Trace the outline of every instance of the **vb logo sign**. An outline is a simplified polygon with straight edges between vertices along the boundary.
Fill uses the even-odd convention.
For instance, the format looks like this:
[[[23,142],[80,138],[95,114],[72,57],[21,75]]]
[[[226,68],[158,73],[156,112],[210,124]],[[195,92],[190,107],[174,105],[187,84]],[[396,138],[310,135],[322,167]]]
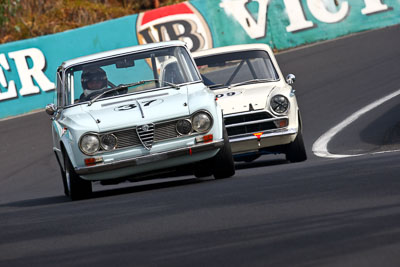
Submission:
[[[139,14],[137,21],[136,28],[139,44],[144,44],[164,41],[179,40],[186,42],[191,51],[195,51],[212,48],[212,39],[210,30],[206,22],[200,13],[189,3],[185,1],[185,3],[178,4],[144,12]]]

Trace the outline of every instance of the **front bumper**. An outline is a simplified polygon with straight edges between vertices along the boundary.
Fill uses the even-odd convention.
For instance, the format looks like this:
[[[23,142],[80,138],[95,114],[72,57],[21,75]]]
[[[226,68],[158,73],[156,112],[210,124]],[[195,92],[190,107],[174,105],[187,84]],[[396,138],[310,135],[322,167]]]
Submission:
[[[264,131],[262,135],[258,136],[258,137],[252,133],[245,134],[240,136],[229,137],[230,142],[233,154],[242,154],[248,152],[252,152],[257,151],[262,148],[275,146],[287,144],[293,141],[297,135],[298,129],[278,129],[274,130]]]
[[[129,159],[121,160],[108,163],[104,163],[93,166],[75,168],[75,172],[79,175],[85,175],[98,173],[108,171],[129,167],[137,166],[159,161],[161,161],[179,157],[182,156],[190,156],[202,152],[214,150],[223,147],[224,143],[223,139],[219,140],[216,140],[212,142],[199,144],[188,147],[162,152],[147,155],[133,158]]]

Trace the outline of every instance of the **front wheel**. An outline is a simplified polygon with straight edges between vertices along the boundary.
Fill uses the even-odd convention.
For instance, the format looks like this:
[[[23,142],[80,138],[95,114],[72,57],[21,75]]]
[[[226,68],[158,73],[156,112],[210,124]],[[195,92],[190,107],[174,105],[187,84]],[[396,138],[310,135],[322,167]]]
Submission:
[[[288,144],[286,148],[286,159],[291,162],[301,162],[306,160],[307,158],[306,152],[303,139],[302,134],[301,128],[299,127],[298,133],[294,141],[293,142]]]
[[[235,173],[235,167],[228,135],[225,126],[223,130],[224,145],[217,154],[212,159],[213,176],[217,179],[227,178],[233,176]]]
[[[67,155],[66,154],[64,158],[65,164],[65,168],[63,177],[63,181],[65,194],[69,196],[72,200],[78,200],[87,198],[91,195],[92,191],[92,186],[91,182],[83,179],[79,177],[76,173]]]

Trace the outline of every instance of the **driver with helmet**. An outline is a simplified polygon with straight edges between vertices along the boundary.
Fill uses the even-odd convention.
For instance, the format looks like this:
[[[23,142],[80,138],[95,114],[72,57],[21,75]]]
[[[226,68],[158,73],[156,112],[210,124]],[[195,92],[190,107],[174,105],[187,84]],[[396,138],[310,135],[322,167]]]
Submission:
[[[84,101],[88,100],[96,94],[92,94],[97,90],[103,89],[107,88],[108,79],[105,71],[99,67],[94,67],[96,68],[92,68],[84,69],[81,76],[81,81],[83,92],[80,97],[80,101]]]

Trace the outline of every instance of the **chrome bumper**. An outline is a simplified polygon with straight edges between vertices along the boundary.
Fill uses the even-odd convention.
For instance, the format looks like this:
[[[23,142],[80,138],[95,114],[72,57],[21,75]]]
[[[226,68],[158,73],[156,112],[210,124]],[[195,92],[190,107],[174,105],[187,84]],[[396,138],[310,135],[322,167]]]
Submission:
[[[296,129],[279,129],[275,130],[272,130],[264,131],[260,138],[261,139],[269,138],[273,137],[284,136],[288,135],[297,134],[298,130]],[[229,139],[230,143],[240,142],[244,141],[253,140],[258,140],[259,138],[252,133],[248,133],[246,134],[234,136],[229,136]]]
[[[165,152],[156,153],[123,160],[100,164],[94,166],[82,167],[75,168],[75,172],[79,175],[83,175],[96,173],[118,169],[126,167],[131,167],[154,162],[173,158],[183,156],[190,156],[194,154],[215,149],[221,148],[224,144],[224,140],[217,140],[209,143],[199,144],[189,147],[182,148]]]

